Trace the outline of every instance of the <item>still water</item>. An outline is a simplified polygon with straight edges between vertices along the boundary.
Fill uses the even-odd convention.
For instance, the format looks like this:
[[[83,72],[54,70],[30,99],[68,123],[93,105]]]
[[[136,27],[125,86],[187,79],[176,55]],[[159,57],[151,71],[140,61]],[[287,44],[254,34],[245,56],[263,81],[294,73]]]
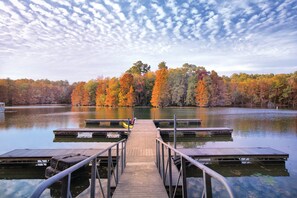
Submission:
[[[297,197],[297,111],[291,110],[254,109],[244,108],[167,108],[163,109],[147,108],[106,108],[84,107],[54,106],[26,106],[22,107],[10,107],[8,112],[4,114],[0,114],[0,154],[16,149],[35,148],[103,148],[112,143],[108,142],[70,142],[58,141],[54,139],[53,130],[59,128],[70,128],[85,127],[84,120],[96,118],[126,118],[134,116],[143,119],[173,118],[174,113],[179,118],[197,118],[202,119],[202,127],[227,127],[235,129],[231,138],[207,139],[203,141],[195,140],[178,140],[178,147],[271,147],[289,154],[289,158],[285,165],[275,166],[244,166],[222,167],[212,167],[217,171],[225,176],[230,183],[236,197]],[[13,173],[7,174],[0,169],[0,197],[28,197],[32,192],[38,183],[44,180],[34,178],[26,179]],[[201,190],[197,185],[200,179],[195,176],[195,170],[187,180],[190,191],[193,196]],[[219,192],[220,186],[216,187],[214,182],[214,186]],[[216,193],[217,197],[221,197],[224,195]]]

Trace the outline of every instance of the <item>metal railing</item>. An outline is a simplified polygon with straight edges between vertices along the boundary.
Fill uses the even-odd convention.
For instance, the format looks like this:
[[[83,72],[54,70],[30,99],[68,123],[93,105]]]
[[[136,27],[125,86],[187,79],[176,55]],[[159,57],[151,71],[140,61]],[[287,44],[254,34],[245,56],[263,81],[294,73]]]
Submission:
[[[156,161],[157,167],[162,178],[164,184],[165,186],[169,179],[169,194],[168,192],[170,198],[175,197],[176,195],[177,188],[180,182],[180,178],[182,178],[181,185],[182,183],[182,196],[185,198],[187,197],[187,192],[186,169],[186,162],[190,163],[199,169],[203,172],[203,188],[202,197],[211,198],[212,196],[212,191],[211,178],[217,179],[225,188],[229,194],[230,198],[234,197],[231,189],[225,178],[221,175],[209,168],[190,157],[180,152],[176,149],[162,141],[160,138],[156,138]],[[172,157],[177,158],[175,157],[180,157],[181,166],[178,174],[178,178],[175,182],[175,188],[174,190],[173,177],[173,173],[172,168],[173,163]]]
[[[124,139],[112,145],[98,153],[76,164],[53,176],[39,184],[39,185],[35,190],[31,196],[31,198],[36,198],[40,197],[43,192],[49,187],[53,184],[59,181],[62,181],[62,197],[68,197],[66,198],[72,197],[70,189],[71,183],[71,176],[73,172],[87,165],[91,164],[91,177],[90,192],[90,197],[95,197],[96,191],[96,179],[98,179],[101,194],[104,197],[111,197],[111,182],[113,178],[116,186],[119,181],[119,175],[123,173],[124,169],[126,166],[126,144],[127,140]],[[108,156],[107,179],[107,183],[106,196],[103,187],[98,169],[98,157],[107,152],[108,152]],[[113,165],[112,157],[112,151],[115,152],[116,162],[116,166]],[[111,176],[113,171],[113,177]],[[121,171],[118,169],[121,168]]]

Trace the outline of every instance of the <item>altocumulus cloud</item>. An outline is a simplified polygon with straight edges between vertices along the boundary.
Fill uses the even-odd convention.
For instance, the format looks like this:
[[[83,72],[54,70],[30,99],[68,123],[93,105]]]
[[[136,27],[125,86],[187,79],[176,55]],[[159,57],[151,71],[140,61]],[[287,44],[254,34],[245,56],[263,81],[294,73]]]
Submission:
[[[167,0],[163,1],[101,0],[9,0],[0,2],[0,78],[32,78],[67,79],[71,81],[88,80],[99,75],[110,76],[115,76],[119,75],[131,66],[133,62],[139,60],[151,64],[153,69],[157,68],[157,64],[164,59],[170,67],[177,67],[186,62],[205,66],[209,70],[213,69],[222,74],[230,74],[234,72],[263,73],[269,73],[292,72],[297,70],[297,0],[261,0],[221,1],[217,0],[181,1]]]

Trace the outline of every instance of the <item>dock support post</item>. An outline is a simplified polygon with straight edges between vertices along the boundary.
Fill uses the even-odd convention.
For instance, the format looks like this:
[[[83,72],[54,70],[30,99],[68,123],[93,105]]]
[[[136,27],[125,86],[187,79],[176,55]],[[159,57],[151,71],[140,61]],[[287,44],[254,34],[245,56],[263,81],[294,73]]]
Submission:
[[[118,184],[119,178],[119,144],[117,144],[116,147],[116,186]]]
[[[174,113],[174,149],[176,149],[176,116]]]
[[[212,198],[212,189],[211,178],[204,170],[203,172],[204,188],[204,192],[205,196],[203,197],[208,198]]]
[[[163,164],[165,164],[164,160],[165,162],[164,149],[164,144],[161,144],[161,150],[162,154],[161,152],[162,160],[162,175],[164,186],[166,182],[166,180],[165,177],[166,179],[165,173],[166,175],[165,170],[165,165]]]
[[[171,198],[173,197],[172,186],[172,170],[171,155],[171,151],[169,147],[168,150],[168,159],[169,173],[169,197]]]
[[[71,192],[70,191],[71,175],[72,174],[69,174],[63,178],[61,188],[61,196],[64,197],[69,197]]]
[[[183,198],[187,198],[187,188],[186,173],[186,161],[181,155],[181,160],[182,176],[182,181],[183,179],[182,183],[183,181],[182,188],[182,192]]]
[[[111,183],[111,179],[112,179],[111,175],[112,159],[111,153],[111,149],[109,149],[108,152],[108,174],[107,189],[107,196],[108,198],[111,197],[111,188],[110,190]]]
[[[124,144],[125,143],[121,142],[121,174],[123,174],[124,168]]]
[[[90,191],[91,189],[90,196],[92,198],[96,197],[95,196],[95,192],[96,188],[95,189],[96,185],[95,186],[96,178],[96,159],[92,160],[92,165],[91,180],[91,186]]]

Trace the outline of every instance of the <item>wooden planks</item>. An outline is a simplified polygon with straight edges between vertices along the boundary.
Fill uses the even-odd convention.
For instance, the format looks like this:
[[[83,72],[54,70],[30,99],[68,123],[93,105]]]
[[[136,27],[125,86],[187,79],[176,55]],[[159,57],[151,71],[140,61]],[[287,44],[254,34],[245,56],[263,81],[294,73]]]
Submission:
[[[68,136],[77,137],[78,135],[78,133],[92,133],[92,136],[106,136],[110,133],[116,133],[122,136],[128,135],[129,131],[128,129],[112,128],[63,128],[61,129],[57,129],[53,131],[56,137],[57,136]]]
[[[157,136],[157,130],[152,120],[137,120],[134,126],[127,142],[127,165],[117,187],[114,192],[113,197],[118,198],[118,197],[122,198],[151,197],[168,197],[168,196],[155,164],[155,139]]]
[[[201,120],[199,119],[176,119],[177,124],[188,124],[186,125],[195,124],[199,125],[201,124]],[[173,125],[174,121],[174,119],[155,119],[153,120],[156,125],[164,124]]]
[[[191,135],[198,135],[202,133],[206,133],[210,135],[231,135],[233,131],[233,129],[229,128],[177,128],[176,130],[177,134],[182,136]],[[174,129],[172,128],[158,128],[158,131],[159,129],[161,135],[173,135],[174,131]]]
[[[202,162],[209,162],[209,163],[217,161],[232,161],[240,163],[246,163],[258,161],[265,162],[282,162],[286,161],[289,156],[288,154],[268,147],[244,147],[242,148],[192,148],[186,149],[188,148],[183,148],[177,149],[181,152],[187,155],[197,159]]]
[[[128,119],[86,119],[85,122],[87,124],[99,124],[103,123],[116,124],[120,124],[120,122],[128,122]]]
[[[49,160],[54,156],[72,154],[78,154],[87,156],[91,156],[102,151],[102,149],[16,149],[11,151],[4,154],[0,155],[0,164],[16,164],[33,163],[37,163],[38,160]],[[102,158],[106,158],[107,157],[107,153],[102,154]]]

